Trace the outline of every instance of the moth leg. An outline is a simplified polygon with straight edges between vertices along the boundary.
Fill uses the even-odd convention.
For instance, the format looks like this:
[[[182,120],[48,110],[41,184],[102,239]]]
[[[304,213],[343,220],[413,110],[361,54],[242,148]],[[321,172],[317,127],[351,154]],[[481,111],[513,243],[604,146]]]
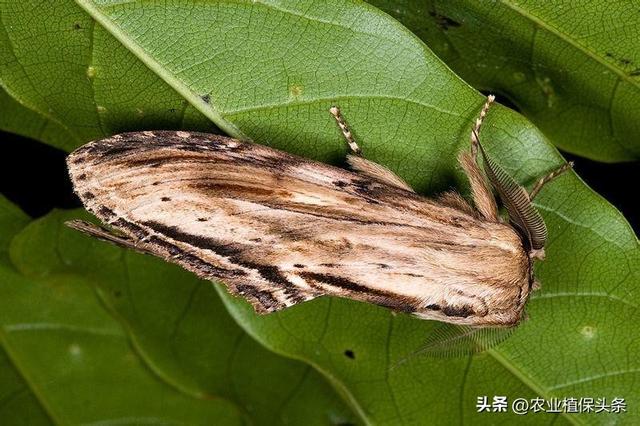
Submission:
[[[461,152],[458,158],[460,164],[468,178],[470,183],[473,199],[476,207],[479,212],[485,219],[496,222],[499,221],[498,211],[496,201],[490,188],[485,176],[480,167],[477,160],[478,156],[479,144],[478,133],[490,107],[490,106],[496,98],[491,94],[483,106],[478,118],[476,120],[470,136],[471,146],[471,150]]]
[[[361,150],[355,141],[348,125],[344,119],[338,106],[332,106],[329,110],[339,126],[346,141],[353,155],[361,155]]]
[[[347,156],[347,162],[351,168],[355,171],[381,182],[413,192],[413,189],[401,178],[384,166],[366,159],[361,156],[362,152],[359,146],[355,141],[348,125],[341,114],[339,107],[335,106],[330,108],[330,112],[338,124],[347,143],[351,151]]]
[[[139,252],[147,254],[155,254],[142,247],[129,237],[118,235],[104,228],[88,222],[80,220],[73,220],[65,222],[65,225],[71,228],[96,238],[113,244],[123,248],[132,249]]]
[[[574,163],[571,161],[566,163],[539,179],[529,194],[529,199],[532,201],[542,188],[545,185],[551,181],[565,172],[573,168]]]

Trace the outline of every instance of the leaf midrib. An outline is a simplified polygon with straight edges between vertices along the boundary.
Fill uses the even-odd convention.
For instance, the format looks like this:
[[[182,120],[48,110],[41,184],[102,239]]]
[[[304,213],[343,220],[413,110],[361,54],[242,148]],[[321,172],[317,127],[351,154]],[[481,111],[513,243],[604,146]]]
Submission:
[[[551,391],[547,392],[526,374],[519,369],[515,364],[511,362],[497,349],[488,349],[487,351],[493,358],[526,386],[542,397],[546,400],[550,400],[552,396]],[[558,413],[571,423],[577,425],[587,424],[582,419],[564,411]]]
[[[30,378],[25,372],[25,370],[21,365],[14,353],[10,350],[10,346],[7,342],[6,334],[4,328],[0,326],[0,344],[1,348],[5,353],[9,361],[18,374],[22,379],[26,387],[31,393],[53,425],[54,424],[62,424],[62,422],[55,416],[53,411],[47,403],[45,398]]]
[[[168,72],[165,67],[148,54],[144,49],[129,37],[109,18],[104,14],[89,0],[75,0],[77,4],[83,8],[89,15],[112,35],[117,40],[130,51],[144,64],[177,92],[191,103],[197,109],[226,133],[239,139],[247,140],[247,138],[237,127],[230,122],[224,119],[221,112],[211,104],[206,103],[195,95],[190,88]]]
[[[591,50],[586,46],[580,43],[576,40],[570,37],[553,26],[539,18],[523,8],[512,3],[508,0],[499,0],[501,4],[509,8],[531,22],[538,27],[543,29],[571,46],[577,50],[583,53],[614,73],[622,80],[627,82],[636,89],[640,91],[640,82],[633,79],[621,69],[616,67],[611,63],[605,60],[596,52]],[[534,47],[532,45],[532,52]]]

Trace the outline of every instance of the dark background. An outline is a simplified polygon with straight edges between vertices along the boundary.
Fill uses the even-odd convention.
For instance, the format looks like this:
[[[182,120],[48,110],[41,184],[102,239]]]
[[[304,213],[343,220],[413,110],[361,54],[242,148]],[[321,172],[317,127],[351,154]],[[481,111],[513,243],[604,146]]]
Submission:
[[[0,159],[0,192],[23,209],[27,213],[33,217],[43,216],[53,208],[75,208],[83,206],[72,191],[65,164],[66,152],[36,141],[12,134],[0,132],[3,150]],[[637,235],[640,229],[640,210],[634,196],[638,192],[635,186],[640,180],[640,162],[609,164],[592,161],[566,153],[562,153],[566,159],[575,161],[575,170],[588,185],[619,209],[631,224]]]

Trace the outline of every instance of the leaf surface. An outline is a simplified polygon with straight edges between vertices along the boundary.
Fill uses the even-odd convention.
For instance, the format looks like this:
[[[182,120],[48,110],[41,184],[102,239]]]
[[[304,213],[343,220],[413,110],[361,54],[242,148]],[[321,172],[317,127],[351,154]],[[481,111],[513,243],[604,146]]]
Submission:
[[[560,148],[593,159],[607,162],[636,160],[640,158],[640,46],[637,39],[640,32],[640,16],[637,3],[632,1],[602,2],[598,0],[562,0],[549,2],[500,0],[495,2],[464,0],[447,1],[387,0],[369,0],[372,4],[391,14],[415,33],[460,76],[475,87],[506,96]]]
[[[189,398],[162,382],[150,372],[132,350],[122,329],[105,311],[96,298],[92,289],[77,276],[61,274],[33,277],[25,277],[9,263],[9,257],[4,255],[0,264],[0,361],[0,374],[7,379],[0,382],[0,392],[5,396],[0,404],[2,423],[16,424],[21,421],[43,424],[75,424],[105,421],[113,423],[175,423],[208,424],[207,419],[216,418],[227,424],[243,424],[243,415],[233,404],[223,399],[208,401]],[[0,234],[5,236],[19,233],[26,220],[5,198],[0,198]],[[3,241],[2,253],[7,253],[7,237]]]
[[[0,97],[2,111],[7,111],[0,120],[2,128],[24,134],[29,129],[28,137],[43,132],[40,138],[60,148],[70,151],[88,141],[123,131],[145,128],[179,129],[183,128],[216,131],[216,127],[170,87],[136,59],[126,48],[114,42],[113,37],[96,23],[71,0],[48,2],[30,0],[22,2],[0,2],[0,84],[6,93]],[[41,118],[36,118],[33,113],[39,114]],[[38,126],[47,126],[39,131]]]
[[[0,130],[19,134],[36,140],[45,141],[50,145],[64,149],[69,136],[65,129],[38,113],[29,109],[22,105],[4,90],[0,88],[0,126]]]

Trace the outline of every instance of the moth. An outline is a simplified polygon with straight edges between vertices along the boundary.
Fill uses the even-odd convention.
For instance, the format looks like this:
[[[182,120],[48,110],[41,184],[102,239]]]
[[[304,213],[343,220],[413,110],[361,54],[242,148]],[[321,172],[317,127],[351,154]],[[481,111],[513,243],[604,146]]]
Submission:
[[[80,221],[70,221],[69,226],[99,238],[171,261],[207,280],[221,280],[233,294],[244,297],[262,315],[325,295],[336,296],[376,304],[426,319],[477,327],[506,327],[518,324],[534,283],[533,260],[543,258],[547,232],[544,222],[531,201],[543,185],[571,166],[566,165],[538,181],[531,194],[515,182],[501,167],[487,156],[477,136],[494,97],[489,97],[472,128],[470,149],[460,153],[459,162],[470,181],[473,205],[453,191],[434,199],[424,198],[387,168],[365,159],[338,107],[330,108],[352,152],[346,157],[351,171],[291,155],[268,147],[217,135],[180,131],[150,131],[120,134],[84,145],[69,155],[67,162],[73,186],[87,209],[112,229]],[[490,186],[496,190],[508,212],[509,222],[501,218]],[[484,174],[477,154],[482,155]]]

